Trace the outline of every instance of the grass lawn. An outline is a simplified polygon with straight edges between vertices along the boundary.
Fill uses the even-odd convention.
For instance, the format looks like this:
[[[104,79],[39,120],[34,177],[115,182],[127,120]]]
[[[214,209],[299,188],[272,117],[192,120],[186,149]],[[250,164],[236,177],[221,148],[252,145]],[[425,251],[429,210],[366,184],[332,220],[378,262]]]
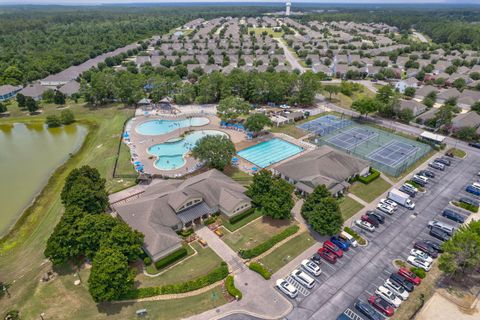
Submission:
[[[290,220],[274,220],[268,217],[263,217],[256,220],[247,226],[232,233],[228,232],[224,227],[223,231],[225,235],[221,239],[235,251],[239,251],[241,249],[250,249],[269,239],[274,235],[279,233],[294,223]]]
[[[269,36],[270,35],[271,35],[275,38],[281,38],[283,35],[283,31],[277,32],[272,28],[249,28],[248,31],[249,34],[252,31],[254,31],[256,35],[262,35],[263,32],[267,32]]]
[[[256,210],[255,212],[237,222],[232,224],[226,219],[222,217],[222,225],[230,231],[233,232],[238,229],[244,226],[254,220],[262,216],[261,212]]]
[[[224,170],[223,173],[231,178],[237,182],[245,186],[249,185],[252,182],[253,176],[250,175],[244,172],[237,168],[231,166],[227,166]]]
[[[131,162],[131,156],[130,151],[128,147],[125,143],[121,143],[119,157],[116,170],[116,176],[130,176],[134,177],[137,175],[133,165]]]
[[[359,91],[353,91],[352,95],[348,96],[342,93],[334,94],[332,96],[332,102],[337,105],[341,107],[346,109],[350,109],[353,102],[361,98],[367,97],[372,99],[375,95],[375,93],[371,91],[367,88],[365,86],[361,86],[361,90]],[[324,91],[322,93],[324,96],[329,97],[329,93]]]
[[[192,246],[197,252],[197,254],[183,258],[183,261],[178,264],[174,267],[155,277],[150,277],[146,276],[142,273],[137,274],[135,281],[138,281],[138,287],[163,286],[169,284],[182,283],[199,277],[207,274],[218,266],[222,261],[220,257],[211,249],[208,247],[204,248],[197,242],[193,242]]]
[[[351,217],[363,208],[364,206],[353,199],[347,196],[344,196],[338,200],[341,212],[344,220],[345,221]]]
[[[349,190],[352,193],[357,196],[361,199],[369,203],[376,199],[379,196],[389,189],[391,186],[389,183],[380,177],[379,177],[367,185],[360,182],[355,182]]]
[[[259,260],[261,263],[273,273],[277,271],[282,267],[300,254],[315,243],[315,241],[306,231],[285,243],[271,252],[271,253]]]
[[[460,149],[454,148],[452,148],[447,151],[448,152],[452,152],[455,157],[460,158],[464,158],[466,156],[466,152]]]
[[[155,265],[155,263],[151,263],[150,265],[145,267],[146,272],[151,275],[155,275],[162,271],[167,269],[173,265],[185,260],[191,256],[195,253],[195,250],[190,245],[187,244],[183,246],[185,247],[187,251],[187,255],[173,263],[164,267],[160,269],[157,269]]]

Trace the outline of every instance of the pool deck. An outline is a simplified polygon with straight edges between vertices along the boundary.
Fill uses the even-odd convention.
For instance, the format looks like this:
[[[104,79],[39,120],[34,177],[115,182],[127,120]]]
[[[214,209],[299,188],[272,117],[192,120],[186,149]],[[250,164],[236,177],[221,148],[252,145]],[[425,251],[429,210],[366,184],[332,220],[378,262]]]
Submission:
[[[188,173],[200,163],[187,153],[185,157],[186,164],[180,168],[172,170],[160,170],[153,165],[157,158],[146,152],[148,148],[154,145],[163,143],[171,139],[180,137],[185,133],[190,131],[215,130],[227,133],[234,144],[244,141],[246,137],[245,133],[220,127],[220,118],[209,114],[197,113],[198,114],[157,115],[150,115],[146,116],[142,115],[131,119],[129,123],[129,130],[130,142],[129,146],[133,154],[135,161],[140,161],[144,166],[144,173],[172,177],[180,177]],[[168,133],[161,135],[143,135],[137,132],[135,128],[142,122],[154,120],[182,120],[188,116],[197,117],[204,117],[209,119],[209,124],[202,126],[196,126],[180,128]]]

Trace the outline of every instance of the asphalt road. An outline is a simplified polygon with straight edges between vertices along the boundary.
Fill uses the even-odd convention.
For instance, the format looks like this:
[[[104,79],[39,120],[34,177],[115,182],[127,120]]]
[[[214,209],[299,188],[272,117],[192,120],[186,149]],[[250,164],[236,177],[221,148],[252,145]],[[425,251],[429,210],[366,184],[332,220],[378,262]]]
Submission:
[[[380,226],[374,233],[363,233],[369,242],[368,246],[350,251],[333,266],[326,262],[322,264],[323,276],[308,296],[303,296],[294,300],[294,310],[285,318],[294,320],[311,319],[317,319],[326,320],[335,319],[343,312],[348,309],[355,311],[353,304],[358,298],[366,302],[367,297],[374,293],[376,287],[382,284],[395,269],[392,263],[394,259],[406,259],[411,248],[416,240],[429,238],[427,225],[429,221],[442,212],[451,200],[468,194],[464,190],[467,184],[473,182],[480,167],[480,157],[471,155],[464,160],[455,159],[451,167],[447,168],[445,172],[438,173],[436,178],[429,183],[426,194],[417,195],[414,200],[417,208],[413,211],[401,208],[392,216],[387,216],[385,224]],[[437,220],[449,221],[442,217]],[[474,195],[467,195],[471,198],[476,198]],[[412,213],[417,212],[417,217]]]
[[[306,71],[304,67],[300,65],[299,61],[295,58],[293,54],[289,49],[281,40],[277,40],[277,41],[279,45],[284,51],[285,57],[290,64],[292,68],[292,70],[297,69],[302,73],[303,73]]]

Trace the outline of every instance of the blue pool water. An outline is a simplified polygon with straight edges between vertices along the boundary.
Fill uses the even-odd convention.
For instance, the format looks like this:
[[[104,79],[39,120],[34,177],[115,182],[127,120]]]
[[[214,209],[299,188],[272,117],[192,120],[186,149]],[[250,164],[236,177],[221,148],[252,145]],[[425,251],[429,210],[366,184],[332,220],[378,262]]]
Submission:
[[[184,166],[186,162],[183,156],[192,149],[198,140],[208,135],[223,135],[228,136],[227,134],[220,131],[210,130],[203,130],[201,131],[196,131],[188,135],[184,138],[180,140],[175,139],[175,141],[154,145],[148,148],[147,152],[157,157],[157,159],[154,164],[155,167],[161,170],[172,170],[180,168]]]
[[[168,133],[177,129],[192,126],[203,126],[209,123],[209,119],[204,117],[193,117],[195,118],[180,120],[152,120],[144,122],[140,124],[136,127],[136,131],[140,134],[145,135],[160,135]]]
[[[238,152],[237,154],[241,157],[261,168],[264,168],[297,154],[303,151],[303,148],[278,138],[275,138],[250,147],[249,147]]]

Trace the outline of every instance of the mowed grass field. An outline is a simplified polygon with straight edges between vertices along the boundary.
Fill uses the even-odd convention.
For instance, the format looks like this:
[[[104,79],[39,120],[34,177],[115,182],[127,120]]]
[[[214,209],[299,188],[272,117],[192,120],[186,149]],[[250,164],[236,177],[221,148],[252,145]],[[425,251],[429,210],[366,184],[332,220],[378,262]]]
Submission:
[[[341,213],[344,220],[345,221],[351,217],[359,211],[364,207],[362,204],[351,198],[347,196],[344,196],[338,200]]]
[[[369,203],[376,199],[378,197],[385,192],[391,187],[391,184],[384,180],[384,179],[380,177],[368,184],[364,184],[360,182],[355,182],[352,187],[350,187],[349,191],[363,200]]]
[[[60,200],[60,194],[65,178],[72,169],[86,164],[95,167],[107,181],[107,189],[111,192],[121,190],[134,184],[134,179],[113,179],[112,174],[118,145],[124,122],[135,113],[133,109],[118,105],[107,106],[94,109],[87,108],[81,103],[67,103],[74,112],[78,121],[89,127],[89,132],[81,149],[53,174],[45,188],[12,233],[0,241],[0,280],[9,283],[13,283],[9,290],[10,298],[5,297],[0,300],[1,315],[11,309],[18,309],[22,319],[37,319],[40,313],[45,312],[45,319],[135,319],[135,309],[147,308],[151,319],[177,319],[212,308],[214,303],[218,305],[226,303],[219,288],[193,298],[143,303],[104,304],[100,305],[95,304],[88,293],[87,282],[89,270],[81,270],[80,277],[83,284],[74,287],[73,283],[78,277],[70,270],[60,270],[58,278],[44,284],[39,280],[48,271],[52,270],[51,264],[45,259],[43,254],[46,242],[63,212],[63,207]],[[34,116],[26,115],[14,105],[9,105],[11,116],[0,119],[0,123],[31,122],[44,122],[45,116],[61,112],[54,106],[46,105],[42,114]],[[133,168],[126,166],[125,172],[134,174]],[[212,302],[211,296],[214,290],[218,298]]]

